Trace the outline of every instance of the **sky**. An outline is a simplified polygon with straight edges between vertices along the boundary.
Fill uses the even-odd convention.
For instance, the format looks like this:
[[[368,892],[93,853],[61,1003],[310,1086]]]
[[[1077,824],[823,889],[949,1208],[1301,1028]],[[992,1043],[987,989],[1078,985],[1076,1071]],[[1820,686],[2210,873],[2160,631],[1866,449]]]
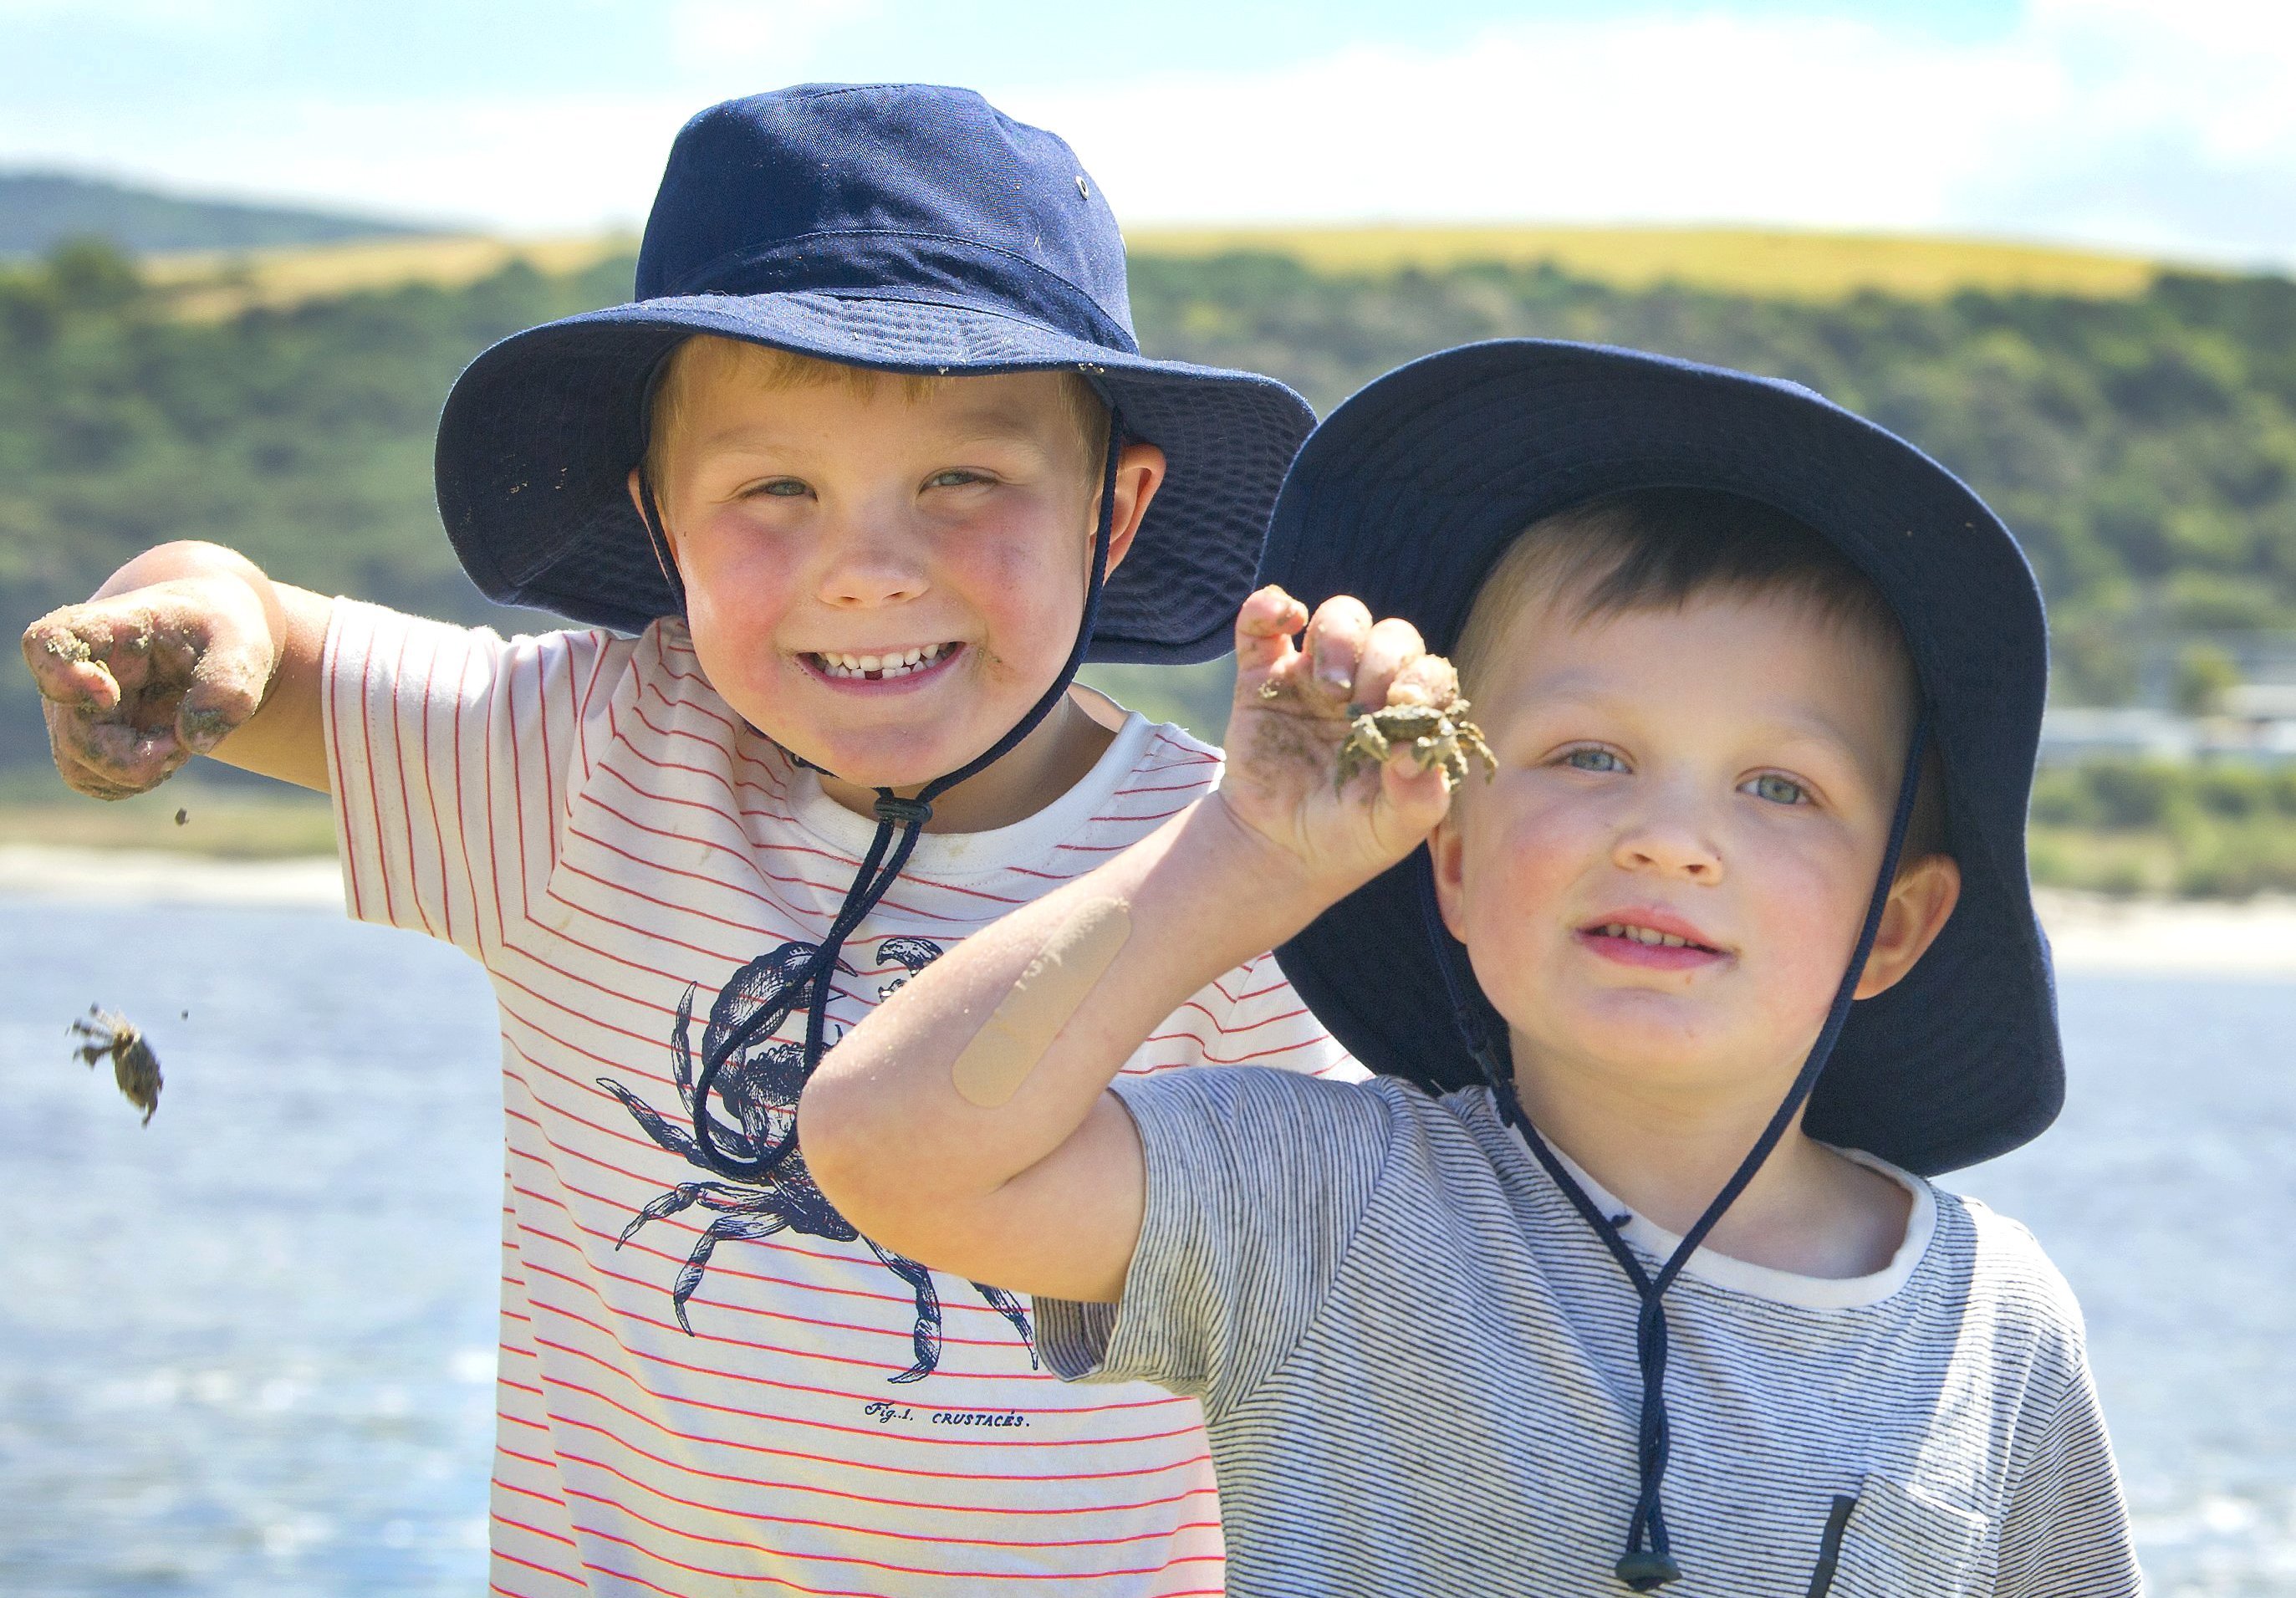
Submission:
[[[66,168],[204,193],[299,201],[525,234],[638,225],[678,124],[708,102],[791,82],[916,78],[974,86],[1011,114],[1063,134],[1128,223],[1419,221],[1721,223],[2035,238],[2228,263],[2296,266],[2296,4],[2288,0],[0,0],[0,166]]]

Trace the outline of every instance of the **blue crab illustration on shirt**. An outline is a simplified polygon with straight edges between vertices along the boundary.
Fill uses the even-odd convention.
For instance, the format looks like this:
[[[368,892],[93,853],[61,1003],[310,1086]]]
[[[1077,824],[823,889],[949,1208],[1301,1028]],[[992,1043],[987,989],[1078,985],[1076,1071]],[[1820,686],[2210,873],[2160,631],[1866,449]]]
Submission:
[[[702,1282],[718,1242],[762,1239],[783,1231],[838,1242],[859,1242],[910,1289],[914,1298],[913,1365],[889,1379],[897,1383],[919,1381],[937,1369],[941,1351],[942,1308],[928,1267],[865,1239],[835,1210],[810,1177],[800,1149],[792,1151],[759,1184],[709,1180],[678,1184],[644,1206],[619,1235],[618,1250],[648,1224],[699,1206],[714,1214],[681,1268],[671,1290],[674,1314],[690,1336],[688,1303]],[[814,945],[791,941],[743,965],[716,996],[701,1038],[705,1055],[761,1011],[764,1022],[717,1075],[714,1097],[738,1117],[738,1127],[719,1123],[714,1135],[731,1154],[746,1160],[791,1137],[804,1076],[801,1048],[773,1036],[792,1012],[802,1009]],[[598,1083],[617,1097],[654,1143],[706,1171],[712,1168],[698,1151],[690,1126],[693,1109],[694,1052],[690,1031],[699,984],[689,984],[679,1003],[670,1039],[674,1081],[685,1113],[685,1125],[672,1119],[610,1078]],[[880,988],[881,1000],[944,952],[923,938],[894,938],[878,945],[878,960],[899,964],[906,973]],[[974,1290],[1015,1329],[1035,1369],[1037,1360],[1027,1307],[1011,1292],[975,1282]]]

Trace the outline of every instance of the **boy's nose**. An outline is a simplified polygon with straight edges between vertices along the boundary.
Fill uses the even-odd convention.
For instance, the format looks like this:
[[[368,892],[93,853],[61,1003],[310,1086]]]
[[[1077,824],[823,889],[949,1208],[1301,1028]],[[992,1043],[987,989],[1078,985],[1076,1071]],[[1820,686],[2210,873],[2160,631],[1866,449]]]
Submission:
[[[866,608],[906,602],[921,596],[929,586],[922,563],[902,538],[871,526],[823,529],[823,547],[817,593],[823,602],[838,608]]]
[[[1695,827],[1686,817],[1660,816],[1651,818],[1622,833],[1614,848],[1614,864],[1621,870],[1641,873],[1655,873],[1709,885],[1720,882],[1724,873],[1720,853],[1702,829]]]

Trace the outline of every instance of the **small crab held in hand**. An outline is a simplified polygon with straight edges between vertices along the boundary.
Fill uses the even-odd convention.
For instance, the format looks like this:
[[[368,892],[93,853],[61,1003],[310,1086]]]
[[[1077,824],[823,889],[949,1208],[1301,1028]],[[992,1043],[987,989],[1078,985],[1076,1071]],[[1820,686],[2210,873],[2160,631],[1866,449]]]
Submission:
[[[91,1069],[104,1055],[111,1056],[118,1088],[132,1105],[144,1110],[144,1124],[149,1125],[164,1082],[158,1061],[142,1030],[125,1017],[91,1004],[88,1016],[77,1020],[70,1029],[71,1036],[86,1039],[74,1049]]]
[[[1482,764],[1487,782],[1496,774],[1496,761],[1478,727],[1465,717],[1470,705],[1452,689],[1438,702],[1401,702],[1372,711],[1357,710],[1339,752],[1335,786],[1342,789],[1358,771],[1381,766],[1398,748],[1408,748],[1423,771],[1439,763],[1448,787],[1455,788],[1467,778],[1470,756]]]

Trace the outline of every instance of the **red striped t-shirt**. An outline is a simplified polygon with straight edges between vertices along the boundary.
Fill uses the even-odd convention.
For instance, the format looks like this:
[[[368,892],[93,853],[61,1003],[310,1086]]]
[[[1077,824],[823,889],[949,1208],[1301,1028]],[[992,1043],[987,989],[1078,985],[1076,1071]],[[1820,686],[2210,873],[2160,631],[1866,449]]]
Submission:
[[[787,1593],[816,1595],[1041,1592],[1079,1582],[1098,1594],[1217,1594],[1223,1572],[1211,1467],[1197,1405],[1151,1387],[1070,1388],[1038,1365],[1028,1302],[879,1253],[830,1209],[795,1159],[761,1185],[728,1183],[688,1160],[690,1113],[680,1095],[705,1048],[780,991],[776,955],[822,938],[873,831],[734,713],[703,679],[682,624],[661,622],[634,641],[595,631],[504,639],[338,600],[324,658],[326,729],[348,901],[354,915],[447,938],[483,963],[500,1001],[506,1132],[498,1435],[492,1501],[492,1590],[504,1594]],[[904,875],[847,943],[831,1012],[832,1037],[950,943],[1138,839],[1212,783],[1218,756],[1178,730],[1131,717],[1086,779],[1019,824],[984,833],[923,836]],[[1139,1073],[1213,1061],[1358,1075],[1265,957],[1221,979],[1173,1014],[1126,1068]],[[727,1063],[713,1102],[783,1127],[800,1012]]]

